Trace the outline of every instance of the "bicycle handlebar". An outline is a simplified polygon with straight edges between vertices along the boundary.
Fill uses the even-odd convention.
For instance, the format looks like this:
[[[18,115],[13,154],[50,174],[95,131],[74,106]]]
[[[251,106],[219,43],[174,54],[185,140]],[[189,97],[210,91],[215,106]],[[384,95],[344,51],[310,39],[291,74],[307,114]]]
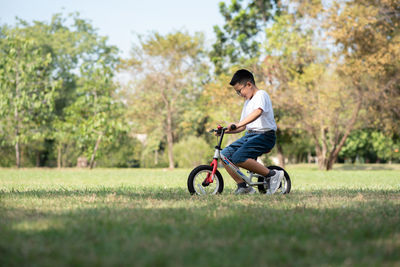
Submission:
[[[229,129],[226,127],[218,126],[217,129],[212,129],[208,132],[212,133],[214,132],[221,133],[223,131],[225,131]],[[236,130],[237,128],[238,127],[234,124],[232,124],[230,128],[230,130]]]

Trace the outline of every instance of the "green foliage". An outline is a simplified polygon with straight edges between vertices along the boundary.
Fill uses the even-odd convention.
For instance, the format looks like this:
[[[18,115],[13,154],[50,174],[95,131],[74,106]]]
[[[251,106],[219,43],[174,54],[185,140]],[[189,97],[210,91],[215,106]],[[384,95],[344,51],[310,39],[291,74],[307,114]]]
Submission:
[[[11,146],[2,145],[0,151],[0,166],[3,167],[10,167],[15,166],[15,155],[14,157],[15,152],[15,148],[14,148]]]
[[[389,161],[396,160],[398,163],[400,160],[400,151],[399,153],[400,145],[400,139],[398,138],[390,137],[385,135],[384,133],[375,131],[371,134],[372,138],[372,145],[377,154],[378,157],[387,161]]]
[[[354,0],[350,1],[335,1],[329,11],[329,19],[325,26],[329,29],[329,33],[335,40],[338,48],[338,53],[344,64],[339,65],[340,71],[343,75],[351,79],[352,83],[363,92],[364,101],[368,107],[368,115],[365,120],[369,125],[378,129],[383,129],[397,134],[400,127],[400,111],[399,107],[400,95],[399,85],[400,59],[400,9],[398,1],[388,0],[377,1],[363,0]]]
[[[356,131],[350,135],[340,153],[340,156],[345,159],[351,159],[352,162],[356,161],[356,159],[361,159],[368,162],[382,161],[389,162],[395,161],[400,162],[400,155],[399,151],[400,147],[400,140],[394,136],[390,137],[386,135],[382,132],[371,129],[362,130]]]
[[[88,157],[93,154],[96,141],[101,135],[105,142],[110,142],[117,130],[124,128],[121,119],[121,106],[114,102],[112,97],[112,93],[115,89],[112,81],[113,73],[111,67],[106,66],[99,61],[91,66],[83,66],[82,77],[78,82],[78,86],[76,92],[78,96],[73,104],[66,108],[66,122],[69,127],[69,131],[73,133],[74,139]]]
[[[283,151],[284,155],[289,159],[289,162],[293,163],[308,162],[308,156],[315,155],[315,149],[314,145],[312,141],[309,137],[306,132],[296,131],[298,132],[285,131],[281,131],[277,136],[277,141],[281,144]]]
[[[139,167],[140,164],[142,145],[136,138],[129,137],[126,133],[122,133],[118,136],[115,136],[113,141],[108,144],[104,145],[103,151],[96,161],[96,167],[115,167],[126,168]]]
[[[3,126],[2,128],[3,136],[8,136],[12,144],[19,142],[25,143],[42,137],[42,134],[46,134],[45,127],[52,113],[54,106],[54,98],[56,94],[56,87],[58,84],[50,79],[49,75],[51,71],[50,64],[52,59],[50,54],[44,52],[41,46],[35,39],[24,36],[16,29],[11,29],[3,28],[2,31],[5,37],[0,39],[0,84],[1,88],[0,93],[0,114]]]
[[[140,40],[140,44],[134,48],[130,59],[125,61],[122,67],[125,71],[130,71],[132,81],[125,89],[125,95],[129,109],[127,116],[133,127],[134,133],[144,133],[148,135],[153,132],[158,133],[154,137],[159,137],[158,144],[165,142],[168,155],[169,167],[173,168],[175,166],[172,152],[174,143],[182,136],[179,125],[182,121],[185,126],[191,119],[190,110],[196,111],[200,123],[204,117],[191,107],[195,105],[200,95],[206,74],[208,69],[204,59],[204,36],[200,34],[191,35],[179,31],[164,35],[154,33]],[[198,130],[203,131],[201,125]],[[155,152],[157,148],[149,150]]]
[[[213,151],[212,147],[201,137],[189,136],[182,140],[174,146],[174,157],[178,166],[182,168],[187,168],[194,167],[201,164],[208,164],[212,161]]]
[[[50,23],[36,21],[31,24],[21,20],[13,27],[5,26],[1,28],[0,43],[0,80],[1,92],[0,113],[2,122],[0,128],[0,135],[9,137],[1,139],[4,144],[28,144],[39,152],[46,138],[54,140],[54,150],[58,150],[66,147],[68,142],[80,146],[81,152],[89,155],[93,153],[94,145],[100,134],[106,142],[111,139],[115,130],[120,128],[123,123],[119,120],[121,107],[114,99],[112,94],[115,89],[112,79],[114,74],[115,65],[118,61],[116,47],[108,45],[106,37],[101,37],[89,22],[80,18],[78,14],[74,14],[64,17],[60,14],[55,14]]]
[[[225,23],[215,27],[216,40],[210,53],[205,50],[204,36],[200,33],[192,35],[179,31],[164,35],[155,32],[139,37],[139,43],[133,47],[131,56],[120,65],[120,70],[129,72],[131,80],[128,84],[118,86],[114,81],[119,61],[117,47],[108,44],[107,37],[100,36],[94,26],[76,13],[68,15],[55,14],[50,22],[37,21],[30,23],[19,19],[15,26],[0,26],[0,165],[8,166],[19,161],[17,155],[24,166],[46,165],[75,166],[77,156],[98,160],[97,166],[134,166],[157,167],[192,166],[191,158],[200,163],[207,162],[212,151],[203,138],[213,145],[212,135],[204,135],[208,129],[218,124],[226,124],[239,118],[242,102],[228,86],[230,76],[227,72],[236,68],[248,68],[254,73],[259,88],[268,90],[272,99],[280,133],[280,143],[284,153],[294,161],[303,161],[309,153],[316,153],[322,165],[332,163],[339,153],[340,158],[360,158],[389,162],[398,161],[399,88],[399,8],[397,2],[390,0],[375,1],[362,0],[340,1],[320,1],[233,0],[218,4]],[[146,138],[140,143],[134,138],[138,134],[145,134]],[[216,75],[210,76],[210,63],[214,65]],[[186,147],[197,147],[191,151]]]
[[[370,141],[371,135],[372,134],[368,131],[354,131],[349,137],[346,141],[346,142],[339,155],[342,157],[347,158],[353,158],[353,162],[357,156],[362,157],[368,157],[371,152],[372,148],[372,145]]]
[[[61,83],[52,79],[51,76],[52,70],[51,65],[52,57],[44,45],[34,38],[25,33],[23,29],[15,28],[9,28],[5,26],[0,29],[1,33],[0,40],[0,133],[2,137],[3,145],[15,145],[16,153],[16,165],[20,168],[20,149],[21,145],[36,141],[40,141],[50,136],[49,126],[52,118],[54,109],[56,96]]]
[[[224,1],[219,3],[220,14],[225,18],[225,24],[222,28],[218,26],[214,26],[214,30],[217,40],[213,45],[213,49],[210,55],[211,60],[214,65],[217,74],[225,73],[230,64],[244,63],[247,60],[257,60],[260,55],[260,40],[264,39],[258,35],[263,34],[263,29],[272,18],[274,11],[278,10],[277,0],[253,0],[249,1],[237,0],[231,0],[231,4],[227,6]]]
[[[146,145],[142,151],[141,156],[140,167],[145,168],[168,168],[169,166],[168,157],[167,152],[165,148],[165,144],[162,143],[158,149],[152,150],[147,146]]]

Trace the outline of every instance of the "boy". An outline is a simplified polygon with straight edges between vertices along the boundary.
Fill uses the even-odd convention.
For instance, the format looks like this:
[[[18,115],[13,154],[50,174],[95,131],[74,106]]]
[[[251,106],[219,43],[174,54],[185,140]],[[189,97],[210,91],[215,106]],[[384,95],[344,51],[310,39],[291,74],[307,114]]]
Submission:
[[[266,92],[257,88],[255,82],[253,74],[245,69],[241,69],[234,74],[230,83],[238,95],[246,99],[242,111],[240,122],[236,123],[229,123],[228,130],[224,133],[234,134],[247,130],[245,135],[224,149],[220,152],[227,157],[235,164],[240,167],[270,178],[270,189],[268,194],[272,194],[276,192],[285,173],[280,170],[270,170],[255,160],[259,156],[270,151],[274,146],[276,141],[276,137],[275,133],[277,129],[270,97]],[[255,193],[254,187],[249,186],[234,172],[224,163],[224,167],[236,182],[238,187],[234,194],[251,194]],[[236,124],[236,130],[230,130],[232,124]]]

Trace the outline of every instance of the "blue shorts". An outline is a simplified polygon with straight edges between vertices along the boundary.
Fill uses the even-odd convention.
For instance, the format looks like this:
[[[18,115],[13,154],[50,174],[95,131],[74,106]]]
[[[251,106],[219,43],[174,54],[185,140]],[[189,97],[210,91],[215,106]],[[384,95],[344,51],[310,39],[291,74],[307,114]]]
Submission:
[[[221,153],[229,159],[232,163],[236,164],[244,162],[250,158],[255,159],[263,154],[267,153],[274,147],[276,140],[276,136],[274,131],[270,131],[265,133],[250,133],[246,132],[245,136],[237,140],[230,145],[224,148]]]

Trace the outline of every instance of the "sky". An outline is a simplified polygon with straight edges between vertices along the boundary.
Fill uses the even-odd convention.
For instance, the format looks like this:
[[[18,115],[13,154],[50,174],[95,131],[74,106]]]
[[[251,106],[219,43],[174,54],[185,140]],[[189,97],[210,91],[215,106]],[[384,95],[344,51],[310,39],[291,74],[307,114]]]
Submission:
[[[4,0],[0,0],[0,25],[6,24],[13,25],[16,23],[15,16],[30,22],[36,20],[49,22],[53,14],[58,13],[62,13],[67,14],[71,12],[79,12],[81,18],[87,19],[97,28],[100,35],[109,37],[109,44],[115,45],[122,51],[121,56],[127,57],[132,46],[136,39],[134,34],[147,34],[154,31],[164,34],[177,30],[186,30],[192,34],[198,31],[205,33],[206,39],[209,44],[214,40],[213,25],[223,25],[223,19],[219,12],[218,3],[222,0],[117,0]]]

